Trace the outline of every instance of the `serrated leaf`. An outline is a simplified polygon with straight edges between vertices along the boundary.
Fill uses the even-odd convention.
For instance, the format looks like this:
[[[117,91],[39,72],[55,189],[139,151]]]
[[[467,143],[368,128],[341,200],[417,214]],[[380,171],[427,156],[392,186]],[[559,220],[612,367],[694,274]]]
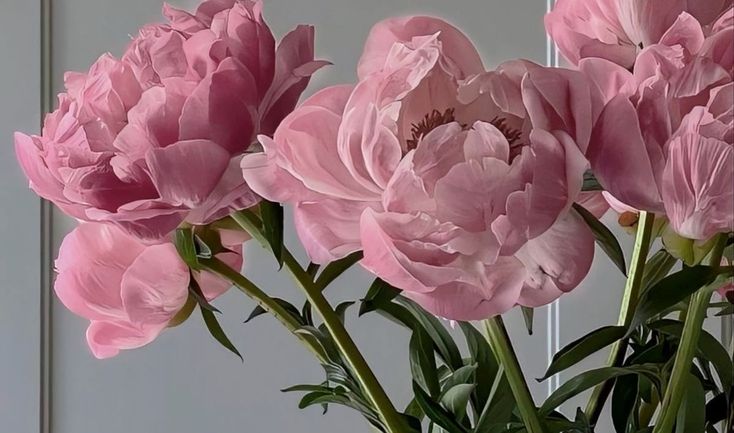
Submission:
[[[197,270],[202,269],[198,261],[194,237],[193,229],[189,227],[175,229],[175,239],[174,244],[179,255],[184,262],[190,269]]]
[[[243,357],[227,336],[221,327],[214,313],[200,305],[200,310],[205,323],[211,335],[224,347],[239,357],[243,362]]]
[[[554,355],[551,363],[543,377],[537,380],[542,381],[576,364],[596,352],[624,337],[626,333],[627,329],[621,326],[606,326],[597,329],[567,345]]]
[[[417,382],[413,381],[413,389],[415,396],[417,402],[423,411],[430,420],[443,428],[449,433],[469,433],[469,431],[455,420],[454,420],[452,415],[439,404],[433,401],[430,397]]]
[[[618,241],[612,232],[590,212],[577,203],[573,203],[573,207],[583,219],[591,230],[595,238],[597,243],[612,261],[624,275],[627,275],[626,264],[623,251]]]
[[[315,282],[316,287],[320,290],[324,289],[346,271],[363,258],[363,254],[361,251],[357,251],[343,258],[328,264],[321,272]]]
[[[641,295],[627,334],[631,334],[634,329],[647,321],[684,300],[701,288],[713,282],[719,274],[718,269],[706,266],[696,266],[685,268],[664,278]]]
[[[263,200],[259,205],[264,237],[269,245],[278,264],[282,267],[283,263],[283,245],[284,225],[283,221],[284,217],[284,211],[282,205],[278,203]]]

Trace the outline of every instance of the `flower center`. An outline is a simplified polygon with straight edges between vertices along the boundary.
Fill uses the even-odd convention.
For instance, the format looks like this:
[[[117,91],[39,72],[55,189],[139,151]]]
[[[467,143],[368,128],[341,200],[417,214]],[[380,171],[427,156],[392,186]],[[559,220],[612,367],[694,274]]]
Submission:
[[[411,129],[411,138],[406,141],[408,151],[412,150],[417,148],[419,141],[434,129],[438,127],[455,121],[455,108],[448,108],[443,113],[435,109],[430,113],[425,115],[420,122],[412,124]]]
[[[494,126],[504,135],[508,142],[510,147],[514,147],[520,139],[523,133],[519,130],[511,127],[507,124],[507,119],[497,116],[489,122]]]

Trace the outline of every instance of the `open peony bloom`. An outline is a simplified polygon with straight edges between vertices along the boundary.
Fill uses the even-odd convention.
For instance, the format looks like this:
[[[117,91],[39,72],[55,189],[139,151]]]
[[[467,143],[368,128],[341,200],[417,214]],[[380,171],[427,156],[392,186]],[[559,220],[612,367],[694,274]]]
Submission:
[[[709,26],[732,4],[731,0],[557,0],[553,10],[545,18],[546,29],[562,53],[571,63],[576,64],[583,58],[594,57],[607,59],[627,69],[631,69],[635,63],[638,52],[670,36],[669,29],[676,21],[684,17],[704,27]]]
[[[257,199],[241,178],[238,161],[259,133],[271,134],[282,118],[291,111],[313,72],[324,64],[313,60],[313,28],[301,25],[284,37],[276,51],[273,36],[261,16],[261,3],[249,0],[206,0],[193,15],[166,5],[164,12],[170,23],[145,26],[119,60],[106,53],[85,73],[68,73],[65,77],[66,92],[59,95],[59,108],[47,116],[41,137],[16,133],[15,143],[18,159],[35,192],[52,201],[68,214],[80,220],[112,222],[141,238],[162,239],[184,220],[196,224],[205,224],[224,216],[232,210],[251,206]]]
[[[669,31],[663,43],[650,46],[640,53],[633,73],[605,59],[590,58],[580,61],[579,67],[604,95],[606,105],[596,124],[587,154],[595,174],[607,191],[618,201],[632,208],[666,215],[673,229],[679,234],[689,239],[706,240],[716,234],[734,230],[734,87],[731,76],[734,71],[734,21],[731,10],[716,23],[708,37],[696,22],[686,18],[679,19]]]
[[[171,242],[165,242],[147,245],[115,226],[97,223],[83,223],[64,238],[56,264],[58,275],[55,285],[56,294],[68,309],[91,322],[87,332],[87,342],[96,358],[108,358],[117,355],[120,350],[138,348],[151,342],[164,330],[184,307],[188,299],[191,273]],[[195,276],[205,297],[211,300],[225,292],[231,286],[228,282],[210,274],[198,272]],[[242,266],[241,245],[244,238],[221,239],[231,251],[218,254],[218,258],[238,269]]]
[[[294,203],[297,231],[313,262],[325,263],[363,249],[363,265],[435,314],[455,320],[482,319],[505,311],[518,304],[539,307],[575,287],[588,272],[594,252],[593,237],[585,224],[568,208],[579,195],[587,162],[581,152],[586,149],[602,100],[579,72],[547,69],[525,61],[510,62],[486,73],[476,50],[460,31],[443,21],[425,16],[384,20],[372,29],[359,65],[359,84],[327,88],[307,100],[282,122],[273,138],[260,137],[265,153],[245,155],[242,162],[245,178],[254,191],[271,200]]]

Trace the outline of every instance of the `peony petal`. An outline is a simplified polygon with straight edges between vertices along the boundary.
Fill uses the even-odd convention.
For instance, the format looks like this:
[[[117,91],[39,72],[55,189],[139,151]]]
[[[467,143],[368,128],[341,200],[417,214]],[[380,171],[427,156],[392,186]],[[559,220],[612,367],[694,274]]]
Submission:
[[[191,208],[195,208],[206,200],[219,181],[228,166],[230,159],[228,152],[213,142],[206,140],[189,140],[179,142],[164,148],[153,149],[146,155],[146,161],[151,173],[151,177],[162,199],[176,206],[183,205]]]

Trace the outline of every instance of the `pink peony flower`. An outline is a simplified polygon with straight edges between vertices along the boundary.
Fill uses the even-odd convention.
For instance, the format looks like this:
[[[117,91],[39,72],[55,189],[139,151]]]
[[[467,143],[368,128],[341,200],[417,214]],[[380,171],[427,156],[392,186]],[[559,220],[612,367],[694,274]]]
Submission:
[[[185,220],[195,224],[204,224],[225,216],[232,210],[252,206],[257,200],[241,178],[237,162],[259,133],[271,134],[282,118],[291,111],[313,72],[324,64],[313,60],[313,28],[300,26],[284,37],[276,51],[273,36],[261,16],[262,3],[248,0],[206,0],[193,15],[165,5],[164,12],[170,23],[145,26],[119,61],[106,53],[85,73],[68,73],[65,77],[66,93],[59,94],[59,108],[47,116],[41,137],[17,133],[15,139],[16,153],[34,191],[57,204],[65,213],[82,220],[111,222],[140,237],[148,239],[163,238]]]
[[[605,58],[629,70],[634,66],[638,52],[671,36],[669,30],[673,24],[684,16],[704,26],[709,26],[731,6],[731,0],[558,0],[553,10],[545,18],[546,29],[564,56],[573,64],[578,64],[581,59],[591,57]]]
[[[575,287],[587,273],[593,256],[593,236],[577,215],[568,212],[571,203],[578,197],[587,163],[580,150],[585,150],[602,101],[579,72],[547,69],[525,61],[510,62],[489,73],[484,71],[475,48],[459,30],[440,20],[426,17],[407,17],[378,23],[370,34],[359,68],[359,84],[326,88],[307,100],[284,120],[272,138],[260,137],[265,153],[246,155],[242,162],[245,178],[256,192],[271,200],[294,203],[297,231],[313,262],[326,263],[358,250],[364,250],[362,265],[437,315],[456,320],[479,319],[504,312],[515,305],[541,306]]]
[[[95,357],[102,359],[116,356],[120,350],[137,348],[152,342],[170,323],[186,304],[188,298],[191,272],[179,256],[174,245],[168,242],[147,245],[115,226],[96,223],[83,223],[64,238],[56,264],[58,275],[55,285],[56,294],[68,309],[91,322],[87,331],[87,342]],[[212,300],[226,291],[231,286],[228,282],[210,274],[200,273],[195,275],[206,298]],[[241,244],[244,240],[239,238],[226,246],[233,251],[219,254],[218,258],[239,269],[242,265]]]
[[[595,84],[605,97],[606,105],[597,122],[587,155],[596,176],[613,198],[631,208],[667,215],[676,233],[691,239],[705,240],[717,233],[734,230],[734,185],[732,101],[734,97],[732,80],[734,52],[734,24],[730,11],[713,26],[714,31],[706,38],[698,23],[683,15],[666,34],[665,43],[650,46],[640,53],[633,74],[612,62],[596,58],[583,59],[578,66]]]

